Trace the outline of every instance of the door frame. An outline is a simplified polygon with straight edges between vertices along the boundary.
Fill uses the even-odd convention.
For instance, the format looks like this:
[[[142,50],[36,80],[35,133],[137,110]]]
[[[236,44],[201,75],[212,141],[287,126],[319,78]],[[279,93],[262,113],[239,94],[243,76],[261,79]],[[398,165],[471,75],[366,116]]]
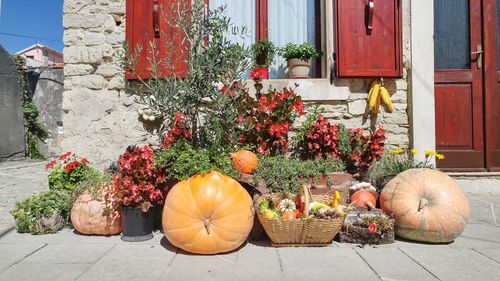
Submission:
[[[485,165],[488,170],[493,171],[500,171],[500,140],[495,139],[494,131],[499,125],[500,120],[495,120],[495,109],[498,116],[500,110],[498,102],[500,98],[493,95],[500,95],[500,93],[494,93],[499,89],[500,79],[500,74],[498,54],[498,38],[500,30],[497,30],[498,18],[496,6],[497,0],[482,0],[482,6],[483,42],[484,52],[484,107],[485,111],[484,115],[485,129],[485,153],[486,161]]]

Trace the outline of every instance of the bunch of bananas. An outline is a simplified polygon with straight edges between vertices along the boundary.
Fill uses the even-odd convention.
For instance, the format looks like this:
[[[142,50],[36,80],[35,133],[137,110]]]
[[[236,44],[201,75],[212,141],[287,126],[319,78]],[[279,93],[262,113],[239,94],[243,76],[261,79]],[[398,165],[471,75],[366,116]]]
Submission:
[[[386,112],[392,113],[394,111],[394,107],[392,103],[391,98],[387,90],[378,80],[373,81],[368,95],[367,100],[369,104],[369,110],[373,115],[377,115],[379,112],[381,103],[383,102]]]

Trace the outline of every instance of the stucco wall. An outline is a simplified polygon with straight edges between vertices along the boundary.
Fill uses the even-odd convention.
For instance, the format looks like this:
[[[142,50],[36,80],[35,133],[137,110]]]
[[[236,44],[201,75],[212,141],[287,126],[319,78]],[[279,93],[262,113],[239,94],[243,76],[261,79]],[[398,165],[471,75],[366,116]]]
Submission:
[[[113,160],[130,144],[156,143],[158,139],[155,133],[155,124],[144,124],[140,121],[136,112],[138,107],[133,98],[124,91],[123,72],[117,65],[117,58],[125,38],[125,0],[65,0],[64,11],[64,35],[65,89],[63,103],[65,135],[61,146],[63,151],[68,150],[87,156],[97,164],[106,165]],[[371,119],[365,114],[367,90],[371,81],[363,79],[341,80],[330,86],[327,79],[300,82],[299,92],[303,95],[304,101],[322,103],[326,110],[326,116],[349,127],[368,127],[381,126],[388,132],[388,144],[407,146],[410,141],[407,109],[408,97],[407,68],[410,64],[410,1],[404,1],[403,21],[404,79],[385,81],[395,104],[395,111],[391,114],[383,112],[375,119]],[[289,85],[290,81],[271,81],[278,89],[282,83]]]

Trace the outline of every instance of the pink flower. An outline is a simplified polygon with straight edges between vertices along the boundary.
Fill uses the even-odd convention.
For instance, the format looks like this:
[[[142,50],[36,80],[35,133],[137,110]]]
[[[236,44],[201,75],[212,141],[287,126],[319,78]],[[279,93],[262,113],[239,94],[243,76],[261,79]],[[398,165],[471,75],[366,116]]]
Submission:
[[[376,233],[377,231],[377,225],[375,223],[371,223],[368,227],[368,231],[372,234]]]

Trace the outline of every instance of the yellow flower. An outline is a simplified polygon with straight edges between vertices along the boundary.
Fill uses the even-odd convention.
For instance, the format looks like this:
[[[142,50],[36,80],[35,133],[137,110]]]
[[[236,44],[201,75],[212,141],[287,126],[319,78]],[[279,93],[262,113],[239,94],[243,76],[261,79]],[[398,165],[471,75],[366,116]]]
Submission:
[[[438,154],[435,152],[437,151],[431,150],[425,150],[424,152],[426,156],[430,156]]]
[[[418,154],[418,150],[414,149],[411,149],[410,152],[414,155]]]
[[[436,158],[440,160],[444,159],[446,157],[442,154],[436,154]]]
[[[399,147],[398,147],[395,149],[391,150],[391,153],[394,154],[400,154],[404,152],[403,148]]]

